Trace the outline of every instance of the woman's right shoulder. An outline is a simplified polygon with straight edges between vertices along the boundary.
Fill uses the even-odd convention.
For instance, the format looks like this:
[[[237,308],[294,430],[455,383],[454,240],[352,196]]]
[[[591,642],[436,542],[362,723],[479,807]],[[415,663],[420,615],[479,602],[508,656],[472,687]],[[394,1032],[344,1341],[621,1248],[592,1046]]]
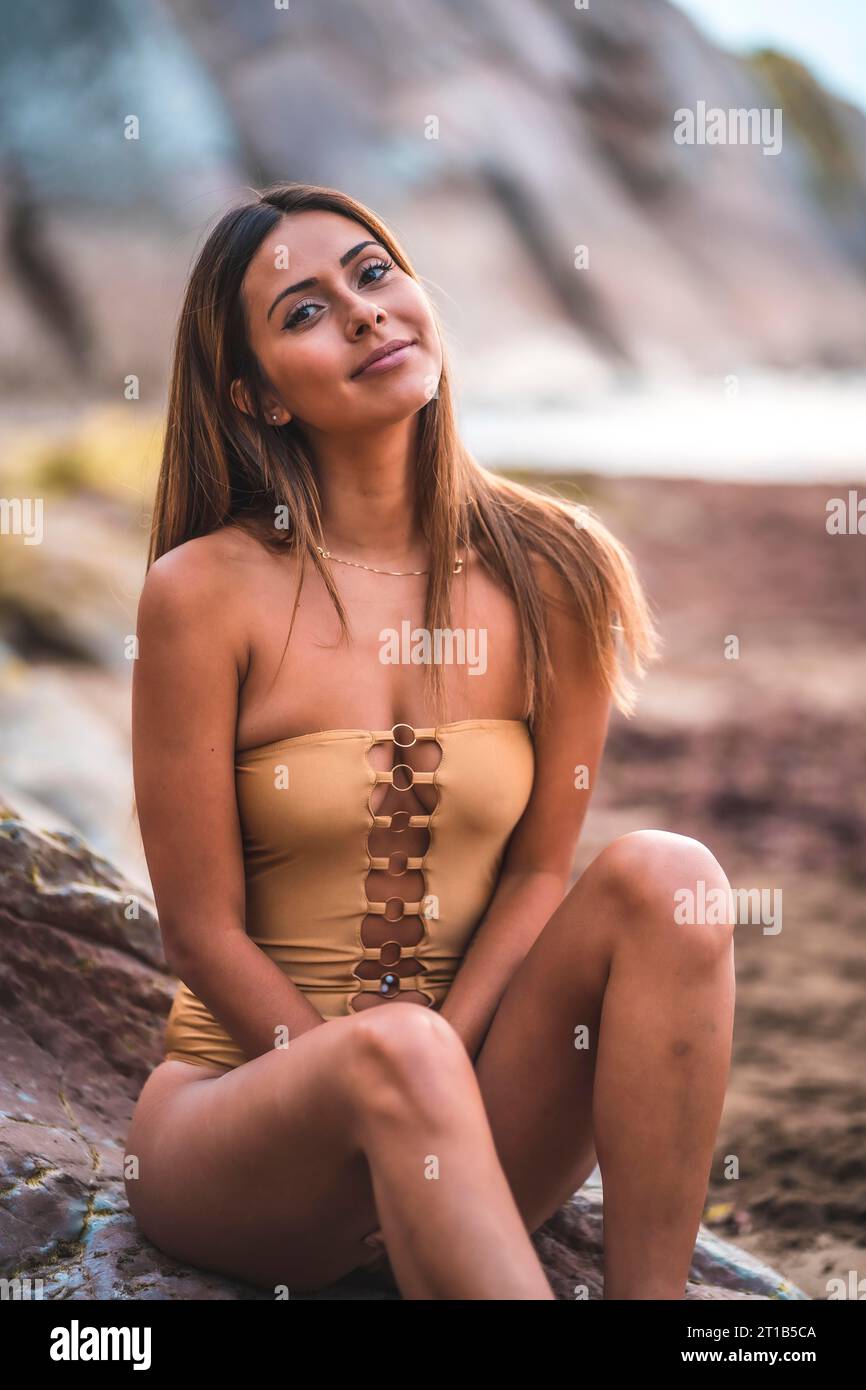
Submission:
[[[139,604],[140,612],[162,615],[212,610],[215,604],[223,605],[237,595],[263,562],[262,545],[245,531],[235,525],[224,525],[205,535],[188,540],[165,552],[151,564],[145,576]]]

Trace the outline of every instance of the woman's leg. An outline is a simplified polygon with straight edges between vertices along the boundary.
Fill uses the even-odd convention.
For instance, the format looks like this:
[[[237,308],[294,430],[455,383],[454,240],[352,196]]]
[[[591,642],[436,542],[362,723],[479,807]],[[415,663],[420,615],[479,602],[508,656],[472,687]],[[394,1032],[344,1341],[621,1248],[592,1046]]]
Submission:
[[[660,830],[627,834],[608,846],[586,869],[550,919],[506,989],[476,1061],[476,1070],[498,1153],[528,1230],[533,1232],[585,1181],[598,1157],[604,1188],[605,1298],[682,1298],[704,1203],[730,1062],[735,994],[732,925],[676,923],[674,893],[679,889],[729,889],[728,881],[712,853],[696,840]]]
[[[459,1037],[447,1021],[427,1008],[399,1005],[364,1010],[350,1067],[355,1086],[363,1089],[366,1099],[359,1111],[358,1135],[370,1165],[377,1210],[391,1269],[404,1297],[416,1299],[481,1299],[550,1300],[554,1298],[499,1161],[473,1066]]]
[[[333,1020],[298,1037],[286,1051],[275,1050],[221,1075],[173,1061],[159,1066],[142,1089],[125,1148],[126,1191],[133,1216],[152,1243],[178,1259],[268,1288],[286,1285],[289,1293],[325,1287],[372,1258],[361,1237],[381,1224],[401,1291],[409,1298],[553,1298],[497,1158],[472,1065],[450,1024],[417,1007],[383,1005],[352,1018]],[[459,1168],[463,1179],[457,1188],[430,1178],[439,1163],[450,1173]]]

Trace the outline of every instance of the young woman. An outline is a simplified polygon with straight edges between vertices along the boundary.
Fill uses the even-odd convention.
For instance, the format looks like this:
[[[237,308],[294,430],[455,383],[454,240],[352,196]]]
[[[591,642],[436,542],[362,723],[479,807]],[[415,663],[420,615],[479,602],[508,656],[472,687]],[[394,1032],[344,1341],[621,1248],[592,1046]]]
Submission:
[[[611,702],[628,714],[634,705],[621,656],[641,675],[658,644],[647,604],[627,553],[590,511],[489,474],[458,440],[438,316],[402,248],[374,213],[337,190],[280,184],[222,216],[193,268],[179,322],[148,569],[140,601],[132,715],[136,801],[168,961],[180,980],[167,1028],[165,1057],[143,1085],[127,1141],[129,1206],[145,1235],[176,1258],[269,1288],[314,1291],[377,1259],[407,1299],[552,1299],[530,1236],[600,1165],[604,1184],[606,1298],[682,1298],[704,1200],[730,1061],[734,992],[732,926],[675,923],[676,890],[728,888],[722,868],[699,841],[650,829],[619,837],[569,887],[574,851],[600,765]]]

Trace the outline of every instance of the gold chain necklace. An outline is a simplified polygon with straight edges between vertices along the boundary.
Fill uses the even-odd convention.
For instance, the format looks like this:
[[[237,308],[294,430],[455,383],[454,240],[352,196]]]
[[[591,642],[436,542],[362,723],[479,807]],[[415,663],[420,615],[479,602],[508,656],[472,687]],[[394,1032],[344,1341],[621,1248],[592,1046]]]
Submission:
[[[428,574],[429,570],[415,571],[392,571],[379,569],[357,562],[341,559],[317,545],[315,550],[325,559],[329,559],[341,563],[363,568],[373,572],[397,576],[412,575],[423,575]],[[455,566],[452,573],[457,574],[462,573],[463,557],[455,556]]]

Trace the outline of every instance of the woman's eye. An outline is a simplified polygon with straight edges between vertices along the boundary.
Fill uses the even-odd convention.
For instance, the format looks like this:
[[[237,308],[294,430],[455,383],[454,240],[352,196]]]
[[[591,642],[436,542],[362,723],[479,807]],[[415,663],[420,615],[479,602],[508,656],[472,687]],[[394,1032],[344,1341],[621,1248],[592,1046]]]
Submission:
[[[377,279],[383,278],[384,273],[393,268],[393,262],[380,260],[369,263],[365,266],[361,273],[362,277],[367,271],[379,268],[383,271],[383,275],[378,276]]]
[[[359,278],[359,285],[363,283],[378,283],[388,271],[394,268],[394,262],[387,260],[378,260],[367,264],[362,269]],[[288,329],[310,321],[305,317],[300,317],[302,311],[308,308],[315,308],[319,306],[313,301],[305,301],[295,308],[284,324],[284,329]],[[368,271],[381,270],[381,274],[371,281],[362,281]]]
[[[287,319],[284,325],[285,329],[293,327],[298,323],[306,322],[308,320],[299,318],[301,311],[307,308],[313,308],[317,307],[315,302],[304,302],[298,305],[292,313]]]

